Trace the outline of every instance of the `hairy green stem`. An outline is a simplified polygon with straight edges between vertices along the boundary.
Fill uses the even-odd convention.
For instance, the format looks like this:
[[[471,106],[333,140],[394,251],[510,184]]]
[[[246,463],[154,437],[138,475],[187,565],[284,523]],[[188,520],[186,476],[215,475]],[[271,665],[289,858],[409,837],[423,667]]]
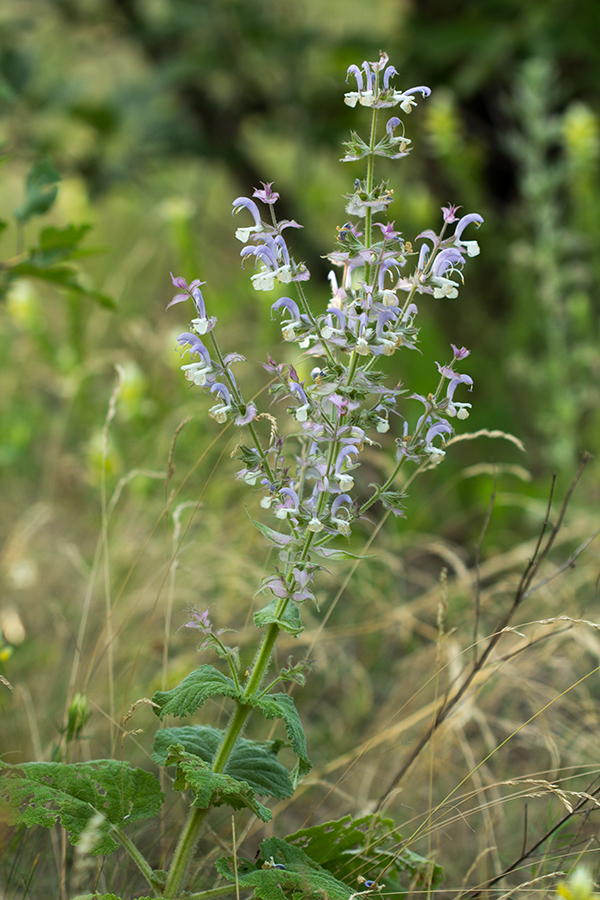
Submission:
[[[204,809],[192,808],[184,825],[169,871],[167,881],[162,894],[165,900],[175,900],[181,893],[191,860],[198,841],[200,828],[208,810]]]
[[[231,884],[199,892],[187,894],[185,900],[213,900],[213,898],[217,898],[225,896],[229,894],[234,894],[236,890],[235,884]]]
[[[159,889],[154,878],[154,871],[150,865],[135,845],[125,833],[120,829],[114,829],[112,833],[122,845],[136,865],[146,880],[153,889],[157,897],[162,893]]]

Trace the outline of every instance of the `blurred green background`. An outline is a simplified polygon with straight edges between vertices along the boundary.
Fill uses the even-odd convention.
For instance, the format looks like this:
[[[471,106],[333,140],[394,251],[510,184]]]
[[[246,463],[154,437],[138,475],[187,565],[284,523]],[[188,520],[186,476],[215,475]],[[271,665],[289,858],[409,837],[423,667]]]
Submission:
[[[173,293],[168,272],[205,281],[206,305],[219,316],[221,345],[248,357],[243,377],[249,393],[262,390],[266,377],[256,360],[284,358],[266,298],[253,292],[240,264],[230,202],[269,180],[281,194],[279,214],[305,225],[293,237],[294,253],[312,270],[309,292],[316,310],[328,302],[326,255],[345,216],[343,197],[361,170],[338,162],[349,128],[365,129],[365,115],[343,105],[346,67],[387,50],[401,88],[426,83],[433,91],[406,122],[414,152],[384,174],[396,192],[390,215],[407,240],[440,223],[440,207],[450,202],[482,215],[481,256],[469,263],[459,300],[419,304],[423,356],[394,357],[400,376],[413,390],[428,391],[434,382],[433,360],[448,360],[450,342],[472,349],[466,368],[475,381],[470,429],[500,429],[524,441],[525,454],[509,441],[488,438],[456,444],[444,464],[412,488],[407,523],[390,524],[380,567],[366,563],[336,627],[345,628],[397,592],[399,548],[418,574],[404,578],[410,600],[438,578],[440,555],[456,567],[471,565],[488,500],[496,484],[497,504],[488,551],[502,553],[535,533],[553,469],[564,493],[584,450],[597,452],[600,435],[600,53],[600,7],[595,0],[475,0],[450,3],[436,0],[4,0],[0,8],[0,218],[0,455],[1,672],[16,687],[13,695],[1,686],[5,758],[51,754],[65,728],[65,700],[81,689],[94,703],[93,752],[119,752],[116,731],[129,703],[185,671],[195,660],[189,637],[179,632],[186,603],[215,603],[218,624],[244,623],[249,594],[263,574],[264,552],[240,512],[246,493],[233,481],[235,435],[219,437],[202,394],[189,392],[180,372],[174,337],[188,326],[180,307],[164,312]],[[387,702],[380,654],[398,652],[376,631],[361,650],[330,651],[328,675],[316,676],[312,713],[327,742],[336,726],[337,746],[357,741],[379,695]],[[592,462],[578,499],[576,536],[585,534],[598,503],[598,467]],[[322,697],[334,690],[335,674],[352,686],[353,712],[343,725]],[[593,570],[573,605],[572,615],[588,609],[595,598]],[[432,624],[405,637],[405,654],[430,639]],[[177,583],[170,559],[179,547]]]

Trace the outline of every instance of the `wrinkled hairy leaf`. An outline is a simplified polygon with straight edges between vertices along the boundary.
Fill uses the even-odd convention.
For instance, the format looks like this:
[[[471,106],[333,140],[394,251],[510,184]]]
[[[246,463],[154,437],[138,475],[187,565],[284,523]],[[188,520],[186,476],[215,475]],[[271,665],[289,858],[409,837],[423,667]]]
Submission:
[[[391,818],[382,818],[377,814],[369,814],[356,819],[349,815],[340,819],[303,829],[287,837],[286,841],[300,848],[339,879],[353,884],[359,874],[368,879],[375,880],[384,872],[382,882],[385,886],[385,892],[404,895],[415,880],[423,886],[434,887],[443,879],[443,871],[440,866],[406,848],[401,849],[402,839]]]
[[[256,793],[262,796],[272,796],[278,799],[290,798],[294,790],[287,769],[277,761],[276,755],[281,746],[280,742],[274,741],[261,743],[243,738],[238,740],[223,773],[237,780],[247,782]],[[197,756],[211,766],[226,732],[209,726],[184,726],[176,728],[165,728],[158,731],[154,741],[152,758],[160,765],[165,766],[170,746],[177,744],[183,746],[186,751]]]
[[[228,881],[235,881],[237,877],[241,890],[253,889],[256,896],[262,900],[283,900],[290,895],[300,897],[304,900],[347,900],[355,891],[334,877],[331,873],[319,865],[300,849],[278,838],[272,837],[265,840],[260,844],[261,857],[255,864],[243,859],[238,859],[236,870],[232,856],[219,859],[216,864],[218,870]],[[272,868],[271,863],[285,866],[284,869]]]
[[[189,752],[181,745],[173,745],[169,749],[165,765],[175,764],[178,768],[173,788],[180,791],[191,789],[196,797],[192,805],[201,809],[206,809],[226,804],[235,809],[248,808],[265,823],[271,819],[271,811],[256,800],[255,793],[247,782],[235,779],[228,775],[213,772],[210,765],[194,754]]]
[[[168,715],[181,718],[191,715],[198,709],[211,697],[220,695],[240,700],[241,694],[233,681],[211,665],[203,665],[188,675],[178,686],[167,692],[158,691],[152,696],[152,701],[155,705],[154,711],[161,719]]]
[[[55,201],[58,190],[57,183],[61,180],[61,176],[50,160],[46,159],[34,164],[27,176],[25,188],[25,200],[14,212],[14,217],[19,221],[25,223],[35,215],[39,215],[48,211]]]
[[[157,815],[164,799],[159,783],[152,774],[116,760],[98,760],[87,763],[30,762],[17,766],[0,764],[5,773],[0,780],[0,800],[7,808],[9,822],[22,823],[29,827],[38,825],[49,828],[59,821],[67,832],[72,843],[76,845],[89,825],[86,837],[91,840],[93,854],[109,854],[120,846],[110,832],[114,828],[121,829],[134,822]]]
[[[276,610],[279,600],[274,598],[267,606],[254,613],[254,620],[257,627],[261,628],[271,624],[277,624],[280,629],[294,636],[299,635],[304,629],[299,610],[291,601],[287,606],[282,616],[276,617]]]
[[[292,698],[283,692],[275,694],[267,694],[258,699],[246,701],[260,709],[266,719],[279,718],[283,720],[292,749],[298,759],[297,763],[291,774],[291,779],[294,790],[300,781],[311,769],[312,765],[307,755],[306,742],[303,728]]]

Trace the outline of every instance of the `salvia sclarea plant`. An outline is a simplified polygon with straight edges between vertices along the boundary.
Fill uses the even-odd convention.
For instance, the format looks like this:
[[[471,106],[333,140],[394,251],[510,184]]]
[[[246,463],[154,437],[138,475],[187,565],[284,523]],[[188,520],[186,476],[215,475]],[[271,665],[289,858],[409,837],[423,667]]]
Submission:
[[[466,419],[471,405],[459,396],[472,387],[472,378],[461,369],[469,351],[453,345],[448,361],[434,364],[430,394],[411,394],[397,381],[391,384],[380,363],[400,350],[417,348],[418,302],[457,296],[467,258],[479,254],[477,242],[465,238],[465,230],[484,221],[478,213],[459,216],[455,205],[442,208],[440,229],[422,232],[414,249],[387,217],[393,195],[386,182],[375,183],[375,158],[402,159],[411,147],[401,117],[386,113],[389,108],[407,114],[431,91],[423,86],[401,91],[392,84],[397,72],[383,52],[378,61],[349,66],[347,77],[356,81],[356,90],[344,94],[346,104],[371,109],[371,129],[365,140],[354,132],[345,146],[344,162],[366,161],[366,177],[355,181],[346,206],[347,222],[338,229],[337,248],[327,257],[336,269],[330,273],[331,298],[325,311],[313,312],[305,294],[310,274],[305,264],[296,262],[287,243],[298,223],[276,218],[277,193],[269,183],[233,203],[243,263],[253,263],[252,285],[256,291],[270,291],[281,285],[295,296],[280,296],[270,308],[281,320],[283,340],[298,345],[300,358],[311,358],[311,376],[301,380],[295,367],[269,358],[264,365],[271,379],[272,410],[285,410],[289,418],[281,428],[272,411],[261,411],[244,396],[234,371],[242,356],[222,350],[215,335],[217,321],[205,304],[200,281],[171,276],[177,291],[169,306],[191,300],[194,315],[189,330],[179,336],[185,378],[211,396],[209,415],[221,425],[230,423],[246,432],[237,477],[260,494],[261,520],[253,523],[276,550],[277,564],[258,588],[267,598],[253,621],[262,634],[252,665],[242,667],[238,648],[227,646],[207,611],[191,610],[187,626],[200,632],[199,650],[213,649],[223,666],[201,665],[173,689],[152,696],[158,717],[191,717],[209,698],[222,697],[231,704],[231,718],[224,730],[205,725],[160,728],[154,742],[153,760],[175,772],[173,787],[191,797],[190,810],[167,870],[154,869],[127,833],[129,824],[158,814],[164,798],[155,775],[113,760],[74,764],[32,763],[6,768],[2,790],[18,820],[28,825],[62,823],[73,843],[95,854],[108,854],[122,845],[142,872],[155,897],[208,899],[239,891],[268,900],[297,896],[348,900],[382,891],[402,891],[402,874],[435,882],[441,873],[437,867],[402,846],[392,821],[373,815],[346,818],[285,836],[265,838],[254,862],[235,855],[217,860],[216,867],[225,883],[200,891],[189,871],[205,819],[213,806],[247,809],[266,823],[272,813],[257,797],[289,798],[310,767],[302,724],[291,695],[275,689],[284,682],[303,684],[311,662],[292,663],[266,678],[280,632],[296,636],[303,630],[302,609],[306,601],[317,603],[315,575],[329,560],[349,556],[344,543],[356,522],[377,502],[400,517],[406,484],[415,474],[441,462],[454,419]],[[354,482],[364,449],[390,430],[396,434],[394,464],[388,478],[369,487],[367,499],[358,500]],[[268,720],[281,719],[297,763],[291,772],[277,760],[282,741],[253,741],[242,736],[249,717],[258,713]]]

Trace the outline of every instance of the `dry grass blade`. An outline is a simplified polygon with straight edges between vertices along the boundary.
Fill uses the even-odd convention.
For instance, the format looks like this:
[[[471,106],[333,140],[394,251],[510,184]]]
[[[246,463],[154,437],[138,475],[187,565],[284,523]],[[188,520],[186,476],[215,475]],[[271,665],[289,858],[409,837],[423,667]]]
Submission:
[[[541,527],[535,549],[524,570],[510,606],[459,685],[440,706],[432,722],[410,751],[378,801],[375,810],[379,811],[431,739],[439,727],[447,718],[472,685],[477,675],[482,670],[509,624],[516,611],[532,589],[532,584],[542,564],[547,557],[563,524],[565,515],[574,491],[586,465],[591,458],[590,454],[585,454],[561,506],[557,519],[544,544],[544,539],[549,528],[555,481],[553,477],[548,501],[546,515]]]

